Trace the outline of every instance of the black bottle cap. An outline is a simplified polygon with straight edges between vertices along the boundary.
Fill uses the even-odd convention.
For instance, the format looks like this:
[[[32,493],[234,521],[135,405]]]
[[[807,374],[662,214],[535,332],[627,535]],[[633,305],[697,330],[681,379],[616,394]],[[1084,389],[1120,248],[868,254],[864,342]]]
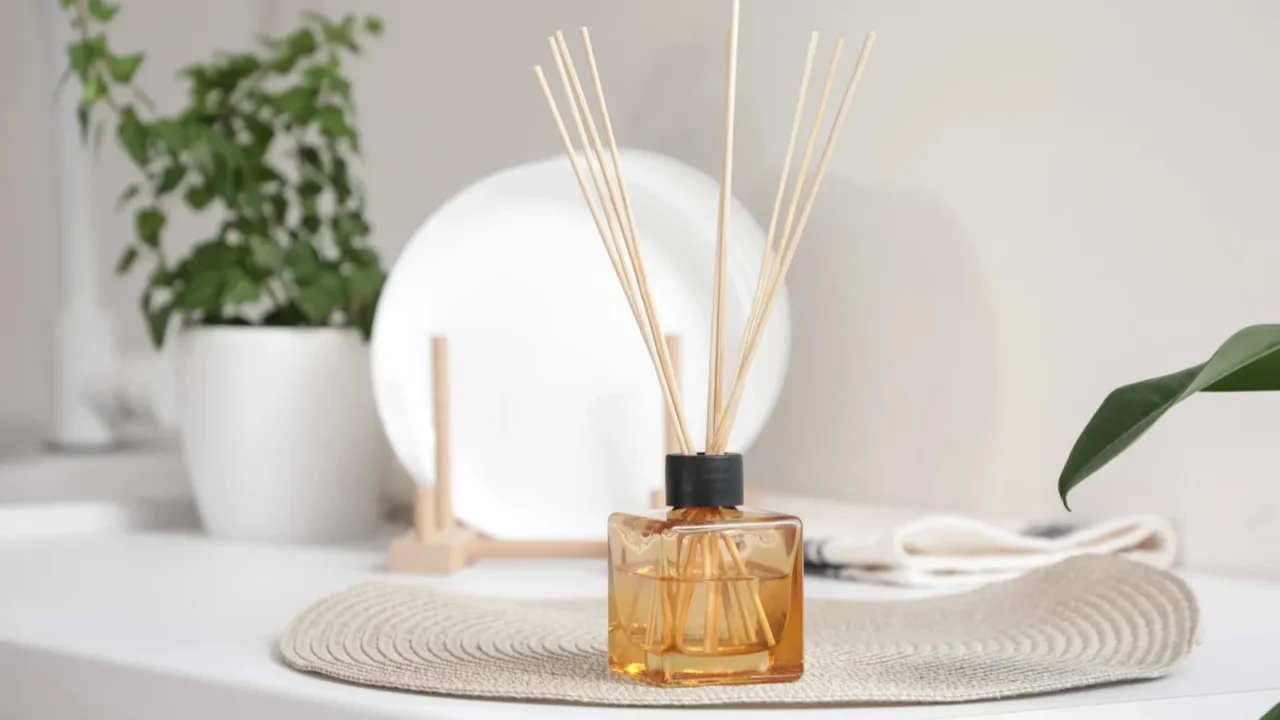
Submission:
[[[743,459],[740,453],[728,453],[721,455],[707,455],[699,453],[695,455],[673,454],[666,455],[665,472],[666,505],[675,508],[700,507],[736,507],[742,505],[744,500]]]

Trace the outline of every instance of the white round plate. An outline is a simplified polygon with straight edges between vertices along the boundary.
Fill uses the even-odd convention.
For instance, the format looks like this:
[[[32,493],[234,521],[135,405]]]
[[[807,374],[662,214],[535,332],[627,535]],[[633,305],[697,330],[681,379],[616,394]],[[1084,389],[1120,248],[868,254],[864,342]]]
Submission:
[[[447,202],[420,227],[393,266],[380,300],[371,345],[375,398],[392,448],[409,475],[420,484],[433,483],[431,337],[440,335],[449,341],[454,516],[477,531],[501,539],[601,539],[609,512],[646,507],[651,490],[662,486],[663,400],[642,340],[568,164],[564,156],[508,169],[474,184]],[[718,183],[699,171],[665,156],[627,149],[621,155],[652,295],[664,333],[681,335],[683,354],[680,372],[684,411],[697,447],[704,445],[710,314]],[[744,450],[760,432],[781,390],[789,351],[789,315],[785,296],[779,298],[754,362],[731,440],[731,449]],[[755,290],[764,233],[740,204],[734,203],[729,232],[729,269],[726,279],[726,383],[735,371],[741,329]]]

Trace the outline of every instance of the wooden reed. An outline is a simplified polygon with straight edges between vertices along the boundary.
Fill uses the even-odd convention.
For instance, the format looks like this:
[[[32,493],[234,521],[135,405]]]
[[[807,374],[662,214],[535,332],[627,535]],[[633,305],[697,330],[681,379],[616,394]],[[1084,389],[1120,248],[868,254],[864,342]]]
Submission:
[[[677,335],[667,335],[665,339],[666,348],[672,372],[671,379],[678,384],[681,379],[681,338]],[[665,434],[666,453],[671,454],[683,452],[679,428],[675,424],[670,413],[664,415],[665,423]]]
[[[642,256],[638,244],[638,235],[627,189],[621,166],[617,144],[609,114],[602,82],[587,28],[583,27],[580,32],[604,127],[626,224],[628,241],[627,246],[638,285],[645,300],[645,307],[652,337],[656,339],[663,337],[655,308],[648,298],[648,283]],[[679,379],[674,370],[668,347],[659,343],[658,353],[673,400],[672,410],[681,439],[681,444],[686,454],[692,453],[693,441],[683,415],[679,387]],[[567,55],[562,36],[557,33],[560,46]],[[569,67],[571,76],[575,76],[571,61]]]
[[[747,352],[734,380],[725,414],[724,421],[720,426],[716,443],[718,447],[723,447],[732,428],[747,376],[762,334],[762,329],[768,318],[776,299],[778,290],[788,271],[797,246],[809,219],[816,195],[823,180],[842,127],[857,89],[875,39],[875,33],[870,31],[865,38],[852,75],[846,88],[841,104],[831,128],[816,170],[812,187],[807,196],[794,235],[790,236],[775,263],[766,293],[766,301],[747,344]]]
[[[732,197],[732,180],[736,95],[737,57],[740,11],[740,0],[733,0],[727,51],[724,144],[722,162],[713,284],[711,338],[710,342],[705,451],[709,454],[716,454],[714,443],[722,404],[723,356],[723,302],[727,256],[727,226]]]
[[[610,221],[602,217],[593,200],[571,140],[544,74],[540,66],[534,66],[535,73],[562,140],[577,182],[599,234],[609,256],[632,311],[658,377],[669,413],[679,421],[680,413],[655,345],[635,295],[630,291],[631,285],[628,279],[628,273],[616,248]],[[599,183],[592,169],[593,181]],[[588,168],[592,167],[588,158]]]
[[[759,310],[764,301],[764,295],[768,284],[767,280],[772,264],[775,237],[782,204],[784,198],[802,118],[819,38],[819,32],[812,32],[808,49],[797,102],[785,155],[772,209],[754,295],[744,328],[734,375],[741,367],[746,354],[747,341]]]

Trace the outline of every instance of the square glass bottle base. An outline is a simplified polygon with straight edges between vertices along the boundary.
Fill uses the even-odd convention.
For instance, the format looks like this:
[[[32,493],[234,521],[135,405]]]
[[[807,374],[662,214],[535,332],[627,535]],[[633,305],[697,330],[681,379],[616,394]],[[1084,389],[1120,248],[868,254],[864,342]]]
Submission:
[[[660,686],[695,686],[796,681],[803,675],[803,564],[800,521],[791,516],[737,508],[690,508],[639,515],[616,514],[610,518],[609,627],[609,667],[617,674]]]

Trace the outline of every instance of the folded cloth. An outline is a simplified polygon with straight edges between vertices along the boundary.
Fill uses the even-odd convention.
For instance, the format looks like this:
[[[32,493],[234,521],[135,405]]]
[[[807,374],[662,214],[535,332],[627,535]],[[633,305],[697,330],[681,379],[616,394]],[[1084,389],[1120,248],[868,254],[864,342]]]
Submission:
[[[963,587],[1012,578],[1033,569],[1051,565],[1069,557],[1087,554],[1117,555],[1163,569],[1172,566],[1176,555],[1176,536],[1170,521],[1158,515],[1132,515],[1094,523],[1036,523],[983,520],[931,512],[784,495],[767,495],[765,506],[800,516],[805,524],[804,552],[807,570],[840,578],[910,587]]]

